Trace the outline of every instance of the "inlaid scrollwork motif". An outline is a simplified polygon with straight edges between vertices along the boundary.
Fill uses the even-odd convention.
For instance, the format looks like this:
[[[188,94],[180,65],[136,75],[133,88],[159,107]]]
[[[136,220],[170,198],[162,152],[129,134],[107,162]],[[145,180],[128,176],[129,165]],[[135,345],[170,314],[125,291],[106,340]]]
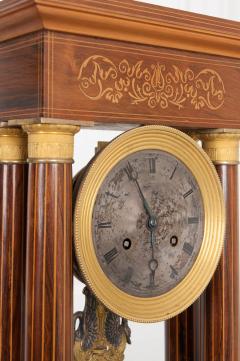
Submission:
[[[206,68],[197,73],[188,67],[181,69],[177,65],[167,66],[158,62],[149,66],[144,66],[144,61],[140,60],[134,64],[125,59],[116,64],[110,59],[100,55],[95,55],[86,59],[81,65],[78,76],[79,88],[85,96],[93,100],[105,99],[110,102],[115,104],[120,102],[124,97],[128,97],[131,103],[136,105],[142,103],[153,109],[157,107],[164,109],[173,106],[182,109],[188,105],[197,110],[207,107],[212,110],[218,110],[224,103],[225,89],[223,81],[219,74],[214,69]]]

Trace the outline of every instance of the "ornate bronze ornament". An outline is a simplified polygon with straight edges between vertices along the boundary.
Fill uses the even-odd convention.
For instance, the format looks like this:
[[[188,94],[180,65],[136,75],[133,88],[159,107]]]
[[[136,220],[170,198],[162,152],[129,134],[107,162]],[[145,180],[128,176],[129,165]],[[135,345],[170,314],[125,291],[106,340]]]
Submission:
[[[0,163],[24,163],[27,158],[27,135],[19,128],[8,128],[4,125],[0,130]]]
[[[73,163],[73,151],[74,135],[80,130],[80,126],[60,124],[62,125],[52,124],[25,124],[22,128],[28,135],[28,162],[55,162],[62,163],[66,162]]]
[[[124,354],[126,343],[131,343],[131,338],[130,340],[131,332],[126,319],[119,320],[121,318],[105,308],[103,304],[99,302],[92,292],[86,287],[82,290],[85,296],[85,307],[84,311],[75,313],[74,318],[75,331],[74,334],[74,361],[120,361],[124,360]]]
[[[153,322],[163,320],[180,313],[196,300],[209,282],[218,264],[223,244],[225,221],[223,194],[216,170],[204,151],[187,135],[175,129],[161,126],[145,126],[126,132],[108,145],[93,159],[84,176],[80,186],[77,190],[74,214],[74,230],[75,250],[77,261],[86,282],[96,296],[108,309],[124,318],[142,322]]]
[[[203,148],[210,158],[214,164],[224,164],[235,165],[239,164],[240,160],[239,145],[239,137],[240,133],[239,129],[205,129],[199,130],[189,133],[196,138],[202,141]]]

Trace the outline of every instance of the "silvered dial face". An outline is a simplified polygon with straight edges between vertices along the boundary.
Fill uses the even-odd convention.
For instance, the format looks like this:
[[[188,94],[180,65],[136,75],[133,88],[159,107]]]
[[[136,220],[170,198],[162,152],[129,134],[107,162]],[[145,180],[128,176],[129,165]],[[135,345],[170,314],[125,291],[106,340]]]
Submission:
[[[199,252],[203,238],[204,228],[204,208],[201,193],[195,177],[183,163],[173,156],[163,151],[153,150],[136,152],[119,162],[111,171],[105,179],[99,190],[94,207],[92,225],[92,230],[96,255],[104,273],[118,288],[131,295],[139,297],[152,297],[161,295],[172,289],[185,277],[192,267]]]

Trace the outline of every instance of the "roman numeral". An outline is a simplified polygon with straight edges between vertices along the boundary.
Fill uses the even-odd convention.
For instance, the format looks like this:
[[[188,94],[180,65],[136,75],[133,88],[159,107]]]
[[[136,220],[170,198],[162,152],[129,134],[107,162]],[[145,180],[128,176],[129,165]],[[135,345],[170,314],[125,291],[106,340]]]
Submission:
[[[115,246],[114,248],[105,254],[104,257],[107,263],[108,264],[109,264],[118,256],[118,252]]]
[[[176,278],[174,277],[178,276],[178,272],[177,271],[174,267],[170,265],[170,267],[172,271],[171,275],[169,276],[172,278]]]
[[[113,198],[117,199],[121,196],[119,194],[118,196],[108,191],[106,193],[107,196],[111,196]]]
[[[124,276],[123,280],[121,280],[125,283],[123,284],[127,284],[131,281],[133,274],[133,269],[132,267],[128,267],[128,269],[125,275]]]
[[[178,163],[177,163],[170,177],[170,180],[172,180],[175,173],[177,169],[178,165]]]
[[[149,158],[149,167],[150,173],[154,174],[155,172],[156,174],[156,159],[154,158]]]
[[[186,198],[193,193],[193,189],[191,189],[183,195],[183,198]]]
[[[100,222],[102,223],[98,223],[97,227],[100,228],[111,228],[112,226],[111,222]]]
[[[198,224],[199,222],[199,218],[197,217],[189,217],[188,220],[188,224]]]
[[[190,256],[192,255],[194,248],[192,245],[186,242],[185,242],[183,246],[183,251],[185,252]]]

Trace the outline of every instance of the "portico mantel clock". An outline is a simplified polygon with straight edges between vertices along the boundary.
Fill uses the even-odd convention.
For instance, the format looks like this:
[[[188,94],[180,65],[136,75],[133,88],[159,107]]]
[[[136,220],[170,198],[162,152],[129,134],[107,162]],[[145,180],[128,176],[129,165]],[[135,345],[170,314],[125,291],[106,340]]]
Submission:
[[[215,169],[202,149],[187,135],[175,129],[161,126],[144,126],[127,132],[115,139],[93,159],[80,182],[75,182],[74,238],[76,259],[87,284],[103,304],[118,315],[131,320],[142,322],[151,322],[163,320],[178,314],[192,304],[208,284],[219,261],[224,238],[224,207],[222,191]]]

